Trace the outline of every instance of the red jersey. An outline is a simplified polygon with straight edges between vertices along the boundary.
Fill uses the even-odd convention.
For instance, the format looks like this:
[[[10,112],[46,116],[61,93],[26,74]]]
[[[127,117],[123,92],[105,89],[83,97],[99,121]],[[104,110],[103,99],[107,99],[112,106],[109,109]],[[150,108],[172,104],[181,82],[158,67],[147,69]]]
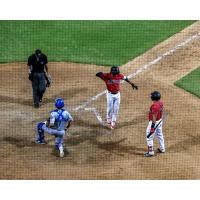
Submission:
[[[157,101],[153,103],[150,108],[149,115],[148,117],[151,122],[153,119],[153,115],[154,115],[158,116],[156,117],[156,121],[160,120],[162,118],[163,110],[163,104],[161,101]]]
[[[112,93],[118,93],[116,92],[120,91],[120,81],[125,79],[126,77],[122,74],[118,74],[114,76],[110,73],[105,73],[100,77],[105,81],[107,88],[107,90]]]

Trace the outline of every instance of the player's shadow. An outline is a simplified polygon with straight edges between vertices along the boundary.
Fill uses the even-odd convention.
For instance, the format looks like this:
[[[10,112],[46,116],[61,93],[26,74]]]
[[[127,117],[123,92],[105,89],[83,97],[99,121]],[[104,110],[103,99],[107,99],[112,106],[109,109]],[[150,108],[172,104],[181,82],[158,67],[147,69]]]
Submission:
[[[44,146],[50,148],[48,147],[52,147],[52,145],[47,145],[49,144],[43,145],[39,145],[34,142],[35,141],[31,141],[27,138],[23,138],[17,137],[18,138],[12,137],[4,137],[2,141],[5,142],[7,142],[11,144],[16,146],[18,148],[30,147],[34,147],[38,146],[36,147]]]
[[[75,146],[80,144],[86,141],[90,141],[91,143],[96,140],[97,137],[102,135],[104,134],[101,130],[100,128],[99,130],[85,131],[80,132],[82,133],[78,132],[74,132],[73,135],[69,136],[70,137],[65,137],[65,142],[66,146],[70,145],[71,146]]]
[[[87,87],[84,87],[80,88],[71,88],[67,90],[65,90],[59,93],[54,95],[49,98],[45,97],[45,93],[44,96],[42,104],[54,103],[55,99],[59,97],[61,97],[67,100],[72,98],[78,94],[85,93],[88,89]],[[0,102],[13,103],[15,103],[28,106],[33,106],[33,100],[31,99],[18,98],[6,96],[0,95]],[[32,90],[30,90],[30,95],[32,94]]]
[[[175,144],[170,146],[167,148],[167,152],[172,153],[170,152],[176,153],[186,151],[193,146],[200,145],[200,136],[197,135],[197,136],[188,135],[189,138],[187,138]]]
[[[50,97],[51,98],[44,97],[43,104],[54,103],[56,98],[60,97],[64,99],[66,101],[72,98],[78,94],[82,94],[86,92],[89,89],[86,87],[83,87],[79,88],[71,88],[67,90],[65,90],[61,92]]]
[[[77,126],[86,127],[93,129],[95,131],[99,129],[103,130],[107,130],[108,129],[107,127],[100,124],[96,121],[96,123],[90,122],[92,121],[87,121],[82,119],[78,116],[76,116],[75,115],[73,124]]]
[[[96,140],[93,141],[93,143],[97,145],[98,148],[103,149],[110,152],[114,153],[121,156],[125,156],[123,155],[126,154],[139,155],[139,156],[143,155],[145,150],[144,148],[140,148],[133,146],[122,145],[121,143],[127,139],[128,138],[124,138],[122,139],[117,141],[105,142],[100,142]]]
[[[33,106],[33,101],[30,99],[25,100],[22,98],[17,98],[5,96],[0,95],[0,102],[15,103],[23,105]]]
[[[117,124],[116,129],[118,129],[129,126],[136,125],[137,125],[144,122],[145,120],[146,122],[146,116],[144,115],[140,115],[142,116],[138,116],[134,119],[130,121],[120,122],[121,123]]]

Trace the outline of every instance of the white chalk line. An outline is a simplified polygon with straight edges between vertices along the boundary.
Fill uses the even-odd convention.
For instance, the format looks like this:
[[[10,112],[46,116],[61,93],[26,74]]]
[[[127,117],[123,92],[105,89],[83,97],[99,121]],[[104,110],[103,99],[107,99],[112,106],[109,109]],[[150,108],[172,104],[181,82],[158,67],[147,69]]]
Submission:
[[[148,69],[159,62],[160,61],[166,57],[171,55],[174,53],[178,50],[190,43],[200,38],[200,32],[198,32],[198,33],[192,36],[191,36],[184,41],[179,44],[166,52],[159,56],[155,59],[148,63],[138,69],[133,73],[127,76],[130,79],[136,76],[144,71]],[[85,102],[73,109],[72,109],[73,111],[78,112],[79,110],[83,110],[93,112],[95,115],[100,124],[103,125],[105,124],[96,108],[92,107],[86,107],[88,106],[94,101],[96,100],[103,95],[107,93],[105,92],[108,90],[105,90],[92,97]],[[124,82],[123,80],[122,83]]]

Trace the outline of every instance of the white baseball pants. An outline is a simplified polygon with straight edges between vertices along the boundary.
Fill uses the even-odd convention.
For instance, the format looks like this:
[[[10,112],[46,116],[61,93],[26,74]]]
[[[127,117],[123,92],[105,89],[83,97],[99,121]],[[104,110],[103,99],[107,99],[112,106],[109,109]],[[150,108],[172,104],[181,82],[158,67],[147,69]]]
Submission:
[[[118,94],[113,94],[107,91],[106,95],[107,99],[107,117],[106,115],[107,120],[111,120],[112,122],[116,122],[117,117],[120,105],[120,92],[116,93]]]
[[[160,150],[165,151],[164,136],[163,138],[162,126],[163,122],[159,123],[161,124],[158,123],[163,119],[158,120],[160,121],[156,121],[155,127],[158,125],[156,124],[159,124],[158,126],[155,131],[154,134],[153,134],[148,138],[147,139],[147,144],[149,148],[150,146],[153,152],[153,142],[155,135],[158,138],[160,146]],[[146,131],[146,136],[150,133],[151,125],[152,125],[152,121],[149,121]]]

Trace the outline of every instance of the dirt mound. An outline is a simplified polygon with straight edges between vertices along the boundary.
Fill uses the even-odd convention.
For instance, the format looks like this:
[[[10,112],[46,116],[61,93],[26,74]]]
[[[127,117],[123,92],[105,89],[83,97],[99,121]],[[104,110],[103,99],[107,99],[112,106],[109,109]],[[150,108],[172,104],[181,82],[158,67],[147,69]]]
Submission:
[[[35,126],[38,121],[45,119],[52,108],[55,97],[63,97],[69,109],[74,108],[84,102],[90,97],[105,89],[104,84],[94,76],[97,71],[107,71],[104,67],[92,65],[69,63],[49,63],[49,70],[54,80],[54,84],[46,91],[43,105],[39,110],[35,110],[32,106],[31,84],[27,78],[27,71],[25,63],[6,64],[0,65],[0,91],[1,111],[0,160],[1,158],[0,173],[0,179],[200,179],[200,142],[198,129],[200,114],[198,110],[200,103],[198,98],[174,86],[173,83],[182,76],[198,66],[200,62],[200,38],[164,59],[151,68],[138,75],[134,80],[140,87],[138,91],[132,91],[130,86],[125,83],[122,87],[122,98],[117,128],[112,132],[99,124],[93,113],[87,111],[71,112],[75,120],[70,130],[71,136],[65,139],[65,143],[68,153],[64,159],[57,158],[53,149],[54,141],[52,137],[47,136],[48,145],[40,146],[34,144]],[[167,150],[166,154],[160,155],[149,159],[142,157],[146,149],[145,132],[147,121],[146,116],[151,103],[148,96],[153,89],[161,91],[167,112],[169,113],[164,129]],[[128,63],[121,68],[122,73],[129,74],[143,65],[180,43],[200,30],[200,23],[198,22],[165,41],[141,56]],[[106,108],[105,95],[92,103],[104,119]],[[159,144],[156,141],[155,146]]]

